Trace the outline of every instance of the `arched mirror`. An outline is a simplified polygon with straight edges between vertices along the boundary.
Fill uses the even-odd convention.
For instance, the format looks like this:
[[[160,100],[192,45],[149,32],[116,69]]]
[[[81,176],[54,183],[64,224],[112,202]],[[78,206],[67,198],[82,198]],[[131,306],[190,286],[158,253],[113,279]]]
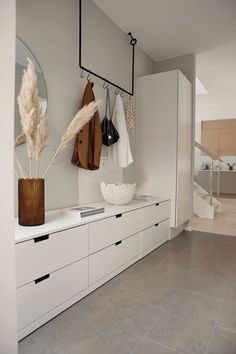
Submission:
[[[21,85],[21,80],[23,71],[27,66],[28,63],[27,58],[28,58],[34,63],[37,75],[37,82],[39,99],[41,107],[42,114],[46,113],[48,101],[47,92],[47,88],[44,76],[41,68],[39,63],[34,55],[27,45],[18,37],[16,37],[16,56],[15,79],[15,121],[14,128],[15,142],[15,146],[22,145],[25,141],[24,136],[21,129],[20,118],[17,100],[17,97],[19,93]]]

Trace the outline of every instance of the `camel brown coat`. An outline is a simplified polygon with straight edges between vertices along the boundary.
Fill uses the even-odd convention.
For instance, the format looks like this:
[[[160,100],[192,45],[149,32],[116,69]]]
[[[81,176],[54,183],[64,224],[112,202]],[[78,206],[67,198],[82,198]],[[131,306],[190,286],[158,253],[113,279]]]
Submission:
[[[77,135],[76,138],[71,162],[77,166],[86,169],[90,170],[94,170],[99,169],[102,144],[102,135],[99,114],[97,110],[92,119],[87,123]],[[91,102],[95,100],[93,89],[92,89],[94,84],[88,80],[84,93],[82,102],[82,106],[87,105]]]

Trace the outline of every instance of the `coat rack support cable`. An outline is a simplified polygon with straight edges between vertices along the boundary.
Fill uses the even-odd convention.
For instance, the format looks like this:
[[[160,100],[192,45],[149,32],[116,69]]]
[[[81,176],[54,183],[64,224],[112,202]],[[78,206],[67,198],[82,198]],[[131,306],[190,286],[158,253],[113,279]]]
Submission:
[[[107,87],[110,85],[116,88],[118,91],[126,93],[131,96],[133,96],[134,92],[134,68],[135,50],[135,46],[137,43],[137,39],[133,37],[131,32],[127,33],[130,38],[130,42],[129,42],[132,47],[132,69],[131,67],[132,73],[132,87],[131,92],[127,90],[107,79],[87,68],[82,65],[82,1],[84,0],[79,0],[79,65],[82,71],[80,75],[82,78],[86,76],[83,75],[83,71],[86,71],[88,74],[87,78],[91,75],[96,77],[100,79],[106,83]]]

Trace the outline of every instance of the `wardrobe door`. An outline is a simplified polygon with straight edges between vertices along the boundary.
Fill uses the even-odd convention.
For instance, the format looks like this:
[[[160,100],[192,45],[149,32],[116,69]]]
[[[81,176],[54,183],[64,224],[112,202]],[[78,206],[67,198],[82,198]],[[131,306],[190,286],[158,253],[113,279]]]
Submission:
[[[178,139],[177,148],[177,175],[176,198],[176,222],[175,226],[177,227],[190,219],[191,183],[191,167],[192,149],[191,138],[192,134],[191,127],[192,99],[191,84],[185,76],[179,71],[178,74]]]
[[[136,112],[137,122],[136,145],[136,168],[137,190],[137,194],[154,195],[160,197],[171,198],[171,226],[174,227],[175,223],[175,211],[176,166],[177,128],[177,78],[178,72],[175,70],[167,72],[155,74],[137,78],[136,97]]]

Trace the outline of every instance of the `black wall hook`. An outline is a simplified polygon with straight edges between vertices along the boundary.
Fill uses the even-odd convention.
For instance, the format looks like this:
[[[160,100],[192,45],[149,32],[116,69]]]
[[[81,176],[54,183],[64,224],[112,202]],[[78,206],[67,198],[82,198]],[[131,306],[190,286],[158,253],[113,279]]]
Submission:
[[[132,46],[135,46],[137,42],[137,39],[133,37],[131,32],[128,33],[128,34],[130,37],[131,38],[130,43]]]

